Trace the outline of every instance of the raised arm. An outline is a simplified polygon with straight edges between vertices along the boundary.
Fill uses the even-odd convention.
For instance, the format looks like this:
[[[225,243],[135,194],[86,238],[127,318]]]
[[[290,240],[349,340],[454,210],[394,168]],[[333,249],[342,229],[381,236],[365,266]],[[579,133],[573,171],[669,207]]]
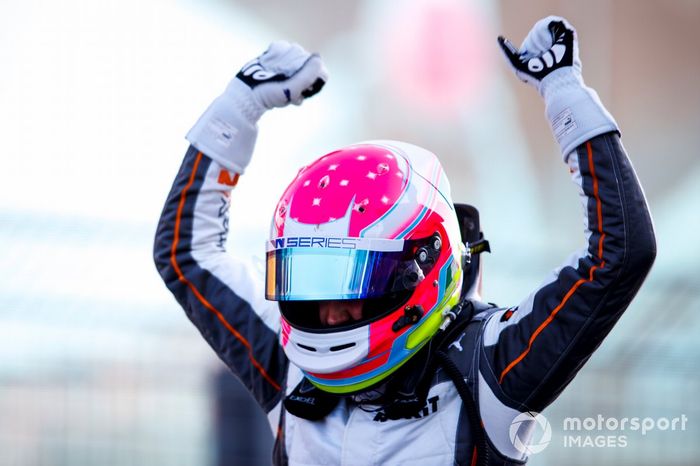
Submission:
[[[600,102],[596,93],[582,82],[576,31],[563,18],[549,17],[537,22],[519,51],[507,39],[499,38],[499,42],[516,73],[522,80],[535,86],[545,99],[547,117],[580,195],[584,216],[584,229],[587,247],[574,254],[517,307],[495,314],[487,323],[483,338],[482,375],[493,394],[505,405],[519,411],[541,410],[553,401],[597,348],[635,296],[654,262],[656,249],[653,227],[643,192],[630,162],[621,144],[616,123]]]
[[[264,300],[263,278],[253,266],[234,259],[225,250],[229,221],[229,196],[250,161],[257,135],[257,121],[267,109],[299,103],[321,89],[327,78],[327,74],[319,57],[308,53],[298,45],[276,41],[259,57],[247,63],[229,84],[223,94],[216,98],[188,134],[187,139],[191,143],[165,204],[155,237],[154,258],[159,273],[190,319],[219,356],[241,380],[268,413],[284,395],[281,391],[288,362],[277,340],[279,324],[278,304]],[[231,226],[243,220],[231,220]]]

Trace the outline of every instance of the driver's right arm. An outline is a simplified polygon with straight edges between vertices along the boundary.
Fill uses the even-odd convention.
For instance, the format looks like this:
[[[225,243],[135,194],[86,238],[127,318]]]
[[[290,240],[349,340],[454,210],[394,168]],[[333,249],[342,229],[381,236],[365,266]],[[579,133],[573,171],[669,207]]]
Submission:
[[[328,77],[318,55],[310,54],[297,45],[275,41],[264,54],[245,65],[221,96],[217,97],[186,137],[191,143],[168,196],[157,229],[154,247],[154,259],[160,275],[190,319],[213,349],[251,392],[267,413],[280,401],[288,362],[277,340],[279,317],[276,303],[264,300],[263,279],[255,268],[231,257],[225,249],[229,222],[228,211],[230,194],[250,160],[257,134],[257,120],[266,109],[285,106],[289,103],[300,104],[305,98],[318,92]]]

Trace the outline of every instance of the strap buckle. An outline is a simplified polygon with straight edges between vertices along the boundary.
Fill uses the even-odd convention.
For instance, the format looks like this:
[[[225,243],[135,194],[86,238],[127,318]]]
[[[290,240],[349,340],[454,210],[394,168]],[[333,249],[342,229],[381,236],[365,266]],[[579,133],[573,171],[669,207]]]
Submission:
[[[480,254],[484,252],[491,252],[489,241],[483,238],[481,238],[474,242],[465,242],[466,247],[465,258],[465,264],[471,263],[472,256]]]

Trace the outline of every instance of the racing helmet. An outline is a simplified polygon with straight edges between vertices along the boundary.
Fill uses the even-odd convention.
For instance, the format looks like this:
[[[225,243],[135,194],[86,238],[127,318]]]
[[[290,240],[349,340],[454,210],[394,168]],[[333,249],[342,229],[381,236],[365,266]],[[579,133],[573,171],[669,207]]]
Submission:
[[[278,301],[281,313],[280,341],[289,360],[300,368],[310,382],[323,391],[339,394],[358,393],[382,382],[418,352],[436,333],[460,298],[466,250],[451,197],[449,183],[437,157],[429,151],[407,143],[392,141],[372,141],[346,147],[324,155],[301,169],[284,192],[276,207],[266,248],[266,299]],[[350,319],[337,326],[324,326],[319,316],[319,300],[362,300],[362,319]]]

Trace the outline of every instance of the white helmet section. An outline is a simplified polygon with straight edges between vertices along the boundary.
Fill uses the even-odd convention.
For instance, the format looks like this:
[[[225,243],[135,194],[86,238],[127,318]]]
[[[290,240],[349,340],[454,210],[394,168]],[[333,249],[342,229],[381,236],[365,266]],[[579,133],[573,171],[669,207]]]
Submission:
[[[359,144],[370,144],[385,147],[403,156],[410,163],[412,170],[424,179],[429,181],[443,196],[445,199],[451,203],[451,190],[449,182],[442,169],[440,162],[435,154],[419,146],[404,142],[391,140],[370,140]],[[440,173],[435,173],[437,168]]]
[[[453,247],[453,254],[456,260],[461,262],[466,247],[461,240],[460,229],[451,195],[451,189],[449,181],[439,160],[435,154],[421,147],[408,143],[391,140],[376,140],[363,143],[372,144],[388,148],[406,158],[409,163],[414,174],[432,186],[442,198],[447,207],[452,211],[452,215],[443,220],[450,226],[446,229],[448,233],[450,243]],[[427,205],[434,203],[435,199],[428,199],[420,197],[421,193],[416,193],[417,198],[408,197],[408,202],[403,202],[402,207],[398,207],[395,212],[383,219],[382,223],[367,229],[364,233],[370,237],[382,237],[382,226],[391,222],[390,217],[396,216],[399,221],[409,215],[412,203]]]
[[[375,140],[362,143],[386,148],[407,161],[410,166],[411,180],[404,195],[393,209],[379,221],[369,226],[362,231],[361,235],[368,237],[387,237],[402,238],[407,232],[401,226],[406,224],[406,219],[415,218],[417,214],[416,209],[423,205],[431,205],[434,201],[435,191],[441,179],[446,180],[441,166],[436,156],[432,153],[420,147],[407,143],[389,140]],[[447,188],[449,195],[449,186]]]
[[[345,331],[329,333],[308,333],[283,324],[281,339],[285,352],[290,360],[303,370],[315,373],[325,374],[339,371],[350,367],[366,357],[369,351],[369,325]]]

